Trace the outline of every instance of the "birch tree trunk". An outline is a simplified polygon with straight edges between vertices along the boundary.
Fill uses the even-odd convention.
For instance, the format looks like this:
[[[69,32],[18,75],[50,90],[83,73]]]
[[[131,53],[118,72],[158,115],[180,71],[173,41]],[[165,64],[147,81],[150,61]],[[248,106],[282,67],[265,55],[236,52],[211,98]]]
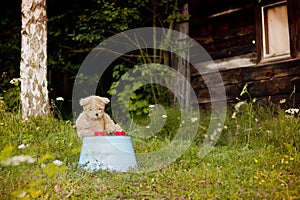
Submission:
[[[46,0],[22,0],[21,7],[22,16],[21,41],[21,59],[20,66],[21,88],[21,97],[22,117],[25,121],[30,116],[47,116],[49,112],[48,92],[47,85],[47,25],[46,4]]]

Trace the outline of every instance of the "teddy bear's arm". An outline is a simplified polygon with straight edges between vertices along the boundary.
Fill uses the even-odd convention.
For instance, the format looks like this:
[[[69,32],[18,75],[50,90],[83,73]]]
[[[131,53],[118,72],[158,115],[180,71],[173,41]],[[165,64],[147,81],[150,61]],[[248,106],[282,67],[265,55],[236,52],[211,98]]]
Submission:
[[[112,134],[117,131],[122,131],[121,127],[117,124],[116,125],[112,119],[111,119],[109,115],[105,113],[103,117],[104,122],[104,126],[105,132],[109,133],[107,134]]]
[[[85,136],[92,135],[92,133],[90,125],[88,121],[84,116],[83,114],[80,114],[76,121],[75,125],[77,130],[78,136],[81,137]]]

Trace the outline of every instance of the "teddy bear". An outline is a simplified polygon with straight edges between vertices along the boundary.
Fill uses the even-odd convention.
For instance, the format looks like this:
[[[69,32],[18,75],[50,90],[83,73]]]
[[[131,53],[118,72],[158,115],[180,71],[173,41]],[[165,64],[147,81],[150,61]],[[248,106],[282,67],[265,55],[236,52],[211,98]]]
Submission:
[[[107,98],[93,95],[82,99],[80,100],[80,104],[83,108],[83,111],[78,117],[75,124],[77,131],[79,137],[90,136],[94,136],[95,132],[104,132],[106,136],[107,135],[111,135],[115,132],[117,132],[122,131],[121,127],[113,121],[107,113],[105,113],[104,108],[105,110],[105,105],[109,103],[111,101]]]

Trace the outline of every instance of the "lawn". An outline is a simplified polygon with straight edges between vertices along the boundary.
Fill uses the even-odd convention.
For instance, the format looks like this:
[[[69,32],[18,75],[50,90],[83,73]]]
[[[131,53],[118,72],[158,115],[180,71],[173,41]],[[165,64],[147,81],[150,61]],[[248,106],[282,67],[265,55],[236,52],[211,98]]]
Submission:
[[[124,173],[101,171],[87,172],[78,167],[78,161],[81,148],[81,141],[77,136],[73,122],[49,117],[45,119],[32,119],[23,123],[19,114],[0,111],[0,183],[0,199],[7,199],[145,199],[300,199],[300,118],[293,116],[287,116],[284,110],[272,108],[260,108],[254,109],[242,110],[232,118],[233,111],[228,111],[223,131],[215,147],[208,155],[201,159],[199,157],[199,152],[205,131],[208,126],[209,115],[201,115],[197,136],[187,151],[174,162],[158,170],[146,173],[128,172]],[[169,108],[167,124],[160,133],[148,139],[133,138],[133,145],[136,152],[150,152],[168,144],[172,139],[172,134],[178,119],[173,108]],[[22,156],[15,160],[11,160],[12,156]]]

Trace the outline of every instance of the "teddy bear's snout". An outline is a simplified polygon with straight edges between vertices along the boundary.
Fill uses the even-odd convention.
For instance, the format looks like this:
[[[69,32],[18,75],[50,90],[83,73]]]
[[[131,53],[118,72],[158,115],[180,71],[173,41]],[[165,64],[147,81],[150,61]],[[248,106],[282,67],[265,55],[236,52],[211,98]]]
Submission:
[[[100,112],[95,112],[94,114],[95,118],[101,118],[102,117],[102,113]]]

